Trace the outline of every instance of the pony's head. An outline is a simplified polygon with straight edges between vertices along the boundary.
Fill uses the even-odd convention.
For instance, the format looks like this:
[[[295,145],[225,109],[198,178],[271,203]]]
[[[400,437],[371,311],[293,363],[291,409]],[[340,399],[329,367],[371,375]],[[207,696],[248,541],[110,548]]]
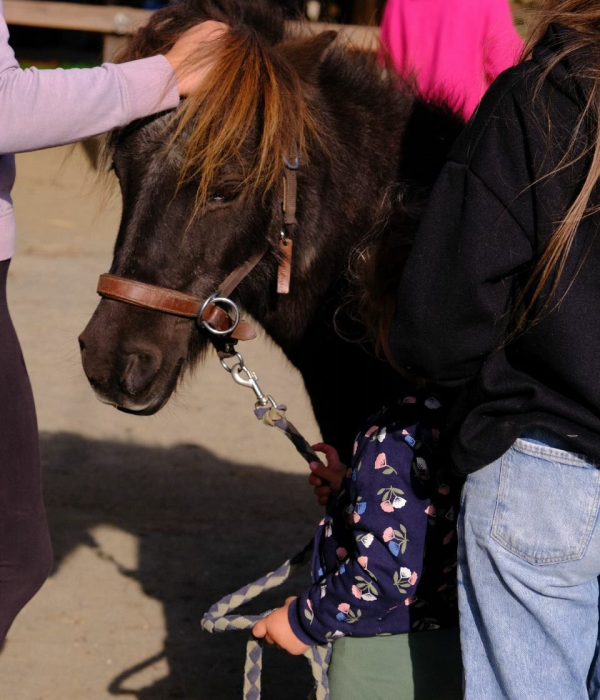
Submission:
[[[190,63],[190,70],[210,59],[213,67],[200,91],[183,101],[176,110],[138,121],[110,135],[106,152],[119,181],[124,207],[110,272],[115,275],[192,294],[202,299],[208,297],[231,271],[263,249],[267,251],[259,265],[236,292],[247,310],[257,316],[273,313],[280,302],[273,293],[280,256],[278,244],[283,221],[282,196],[285,159],[301,159],[300,181],[309,161],[326,159],[327,118],[319,112],[318,69],[336,33],[329,32],[303,39],[288,35],[279,9],[262,1],[202,0],[177,4],[155,13],[149,24],[134,36],[122,60],[138,59],[168,50],[180,34],[195,23],[209,19],[225,22],[230,28],[221,38],[200,49]],[[103,298],[80,339],[84,370],[100,399],[132,413],[154,413],[167,401],[184,369],[193,363],[207,342],[193,321]]]

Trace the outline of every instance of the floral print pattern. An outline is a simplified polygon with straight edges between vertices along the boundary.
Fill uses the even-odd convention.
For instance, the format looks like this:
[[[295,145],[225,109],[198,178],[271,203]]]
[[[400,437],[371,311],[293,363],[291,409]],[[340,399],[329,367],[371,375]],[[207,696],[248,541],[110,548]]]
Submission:
[[[439,397],[425,391],[402,398],[370,419],[354,443],[352,463],[337,499],[330,504],[326,516],[317,530],[312,562],[313,585],[290,606],[290,622],[297,636],[308,644],[319,644],[347,635],[365,637],[439,628],[456,624],[456,544],[455,529],[461,483],[444,469],[438,452],[439,432],[443,411]]]

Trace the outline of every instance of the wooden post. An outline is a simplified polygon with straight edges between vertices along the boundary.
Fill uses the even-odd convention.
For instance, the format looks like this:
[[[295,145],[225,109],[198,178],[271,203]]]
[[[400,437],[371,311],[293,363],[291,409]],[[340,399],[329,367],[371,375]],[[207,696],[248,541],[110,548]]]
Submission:
[[[381,15],[385,4],[385,0],[355,0],[352,16],[352,20],[354,24],[359,25],[378,26],[381,20]]]
[[[109,62],[114,61],[119,52],[123,49],[127,42],[127,37],[125,36],[113,34],[105,34],[103,37],[103,62]]]

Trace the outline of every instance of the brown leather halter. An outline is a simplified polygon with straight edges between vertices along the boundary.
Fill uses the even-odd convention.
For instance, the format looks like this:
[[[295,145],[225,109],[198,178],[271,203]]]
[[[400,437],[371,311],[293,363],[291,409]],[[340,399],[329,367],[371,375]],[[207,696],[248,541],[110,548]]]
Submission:
[[[241,319],[238,307],[229,298],[232,293],[262,260],[268,249],[266,246],[263,251],[253,256],[237,268],[222,282],[217,291],[205,300],[174,290],[110,274],[102,274],[99,279],[97,292],[101,297],[168,314],[196,320],[199,326],[205,328],[214,336],[226,337],[233,341],[250,340],[256,337],[256,332],[248,323]],[[277,289],[280,294],[288,294],[291,275],[292,242],[288,235],[288,227],[296,222],[298,157],[293,162],[285,161],[282,205],[284,216],[284,226],[279,244],[281,253]],[[233,312],[234,316],[222,308],[218,304],[227,305]]]

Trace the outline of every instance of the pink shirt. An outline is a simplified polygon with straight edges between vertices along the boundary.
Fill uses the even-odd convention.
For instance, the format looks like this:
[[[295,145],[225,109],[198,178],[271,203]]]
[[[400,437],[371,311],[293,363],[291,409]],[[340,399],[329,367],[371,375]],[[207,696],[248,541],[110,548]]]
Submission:
[[[512,66],[517,60],[522,48],[522,42],[514,26],[508,0],[388,0],[381,26],[381,41],[389,52],[398,71],[403,75],[416,75],[418,85],[424,96],[447,98],[469,118],[486,90],[500,72]]]
[[[50,70],[20,69],[8,42],[9,34],[3,15],[2,0],[0,0],[0,261],[12,258],[15,250],[15,222],[10,193],[15,179],[15,163],[13,153],[34,150],[71,143],[112,129],[153,113],[175,107],[179,101],[179,93],[173,70],[165,57],[158,56],[119,65],[105,64],[101,67],[90,69]]]

